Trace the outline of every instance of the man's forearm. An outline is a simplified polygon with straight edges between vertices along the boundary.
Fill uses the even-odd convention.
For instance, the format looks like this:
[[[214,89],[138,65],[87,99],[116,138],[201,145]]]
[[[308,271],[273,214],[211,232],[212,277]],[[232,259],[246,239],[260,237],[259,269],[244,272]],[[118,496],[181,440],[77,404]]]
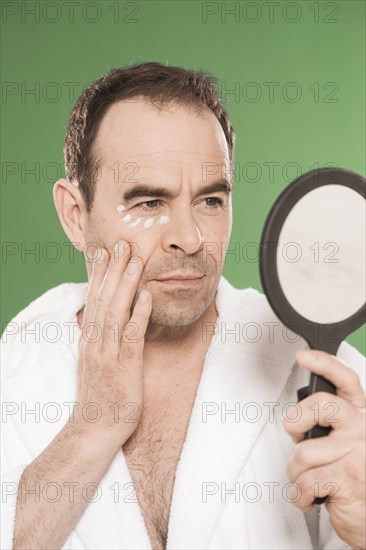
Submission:
[[[100,433],[93,432],[86,426],[69,421],[50,444],[24,471],[20,481],[17,498],[13,545],[13,550],[28,549],[60,549],[77,523],[91,499],[94,485],[91,486],[86,499],[82,489],[89,483],[98,483],[104,476],[116,454],[125,441],[117,442],[110,439],[101,437]],[[61,488],[61,493],[57,499],[51,488],[56,483],[57,489]],[[45,499],[43,489],[47,483],[51,484],[48,489],[49,497]]]

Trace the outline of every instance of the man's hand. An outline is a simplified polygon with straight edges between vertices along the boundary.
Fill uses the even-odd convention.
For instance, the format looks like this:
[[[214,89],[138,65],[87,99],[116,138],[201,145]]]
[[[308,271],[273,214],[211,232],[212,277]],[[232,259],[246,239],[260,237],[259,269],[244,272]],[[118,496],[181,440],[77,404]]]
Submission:
[[[115,440],[118,446],[123,445],[136,429],[141,416],[143,399],[144,381],[143,357],[144,339],[152,307],[152,296],[147,290],[143,292],[145,300],[141,303],[140,296],[135,304],[131,315],[132,304],[140,283],[143,266],[141,258],[130,258],[130,244],[123,240],[111,255],[103,248],[98,250],[99,261],[94,261],[91,278],[87,292],[79,346],[78,379],[77,401],[79,409],[74,412],[79,423],[88,430]]]
[[[294,441],[298,444],[291,457],[287,468],[287,475],[290,481],[297,484],[297,495],[294,499],[294,504],[303,511],[311,511],[314,498],[329,495],[325,504],[333,526],[339,537],[356,549],[366,549],[366,417],[365,413],[366,399],[358,375],[336,357],[322,351],[304,350],[296,354],[297,363],[302,367],[326,378],[337,387],[337,396],[324,392],[317,392],[297,404],[296,421],[289,416],[284,421],[284,427]],[[333,428],[328,436],[304,441],[304,433],[318,424]]]
[[[12,549],[29,549],[62,548],[90,502],[100,480],[104,478],[116,454],[134,431],[140,416],[143,396],[143,360],[144,338],[152,307],[152,295],[147,291],[147,301],[132,303],[137,293],[143,267],[141,259],[134,273],[129,272],[130,246],[122,241],[122,252],[110,258],[106,249],[97,251],[102,261],[93,263],[92,276],[88,287],[79,346],[78,371],[78,385],[73,416],[51,442],[25,469],[21,477],[17,499]],[[63,488],[55,501],[45,497],[47,486],[55,484]],[[133,330],[123,335],[123,330],[130,322]],[[85,488],[91,486],[94,492],[86,497]],[[72,479],[72,494],[69,486]],[[28,490],[35,487],[39,490]]]

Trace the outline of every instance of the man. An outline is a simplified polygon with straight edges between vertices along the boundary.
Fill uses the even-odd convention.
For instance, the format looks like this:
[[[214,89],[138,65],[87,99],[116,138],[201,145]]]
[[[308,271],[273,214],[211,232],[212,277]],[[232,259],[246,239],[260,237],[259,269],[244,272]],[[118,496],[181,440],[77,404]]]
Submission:
[[[2,548],[32,548],[151,548],[155,549],[228,548],[363,548],[365,544],[364,410],[365,398],[358,374],[363,372],[362,355],[343,342],[338,358],[317,351],[314,357],[298,353],[305,341],[283,336],[283,332],[255,339],[229,337],[236,323],[242,327],[279,325],[264,296],[252,289],[234,289],[221,275],[232,224],[232,178],[234,132],[209,76],[152,62],[110,71],[90,86],[79,99],[70,116],[65,142],[66,179],[59,180],[54,187],[54,200],[62,226],[73,245],[85,255],[89,284],[65,284],[50,290],[15,317],[4,337],[4,411],[5,497]],[[304,384],[304,369],[324,375],[338,387],[337,397],[318,393],[291,407],[297,388]],[[24,345],[20,325],[29,331],[39,321],[43,337],[52,321],[64,331],[55,345],[49,337]],[[335,427],[330,437],[302,442],[304,433],[318,422]],[[35,421],[22,422],[21,406],[39,402],[43,414]],[[311,506],[315,496],[330,495],[326,508]],[[50,417],[50,405],[58,412],[63,404],[71,414]],[[64,330],[75,322],[77,343]],[[319,419],[314,418],[314,405],[318,404]],[[334,406],[329,416],[329,400]]]

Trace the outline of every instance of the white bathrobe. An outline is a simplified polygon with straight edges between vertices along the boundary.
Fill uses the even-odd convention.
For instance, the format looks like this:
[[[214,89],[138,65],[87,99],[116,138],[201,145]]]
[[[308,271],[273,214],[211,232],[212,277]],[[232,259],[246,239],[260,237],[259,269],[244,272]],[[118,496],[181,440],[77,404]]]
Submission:
[[[208,349],[176,475],[170,513],[167,550],[213,549],[261,549],[302,550],[316,548],[333,550],[351,548],[338,538],[330,523],[325,506],[321,506],[306,514],[298,510],[290,500],[290,485],[284,473],[294,444],[283,428],[281,419],[288,403],[297,401],[296,389],[308,383],[308,373],[294,365],[296,350],[307,347],[303,339],[283,327],[271,310],[264,295],[253,289],[236,289],[222,276],[216,297],[218,315],[215,332]],[[51,289],[30,304],[10,322],[2,337],[3,416],[2,421],[3,451],[2,472],[2,550],[10,549],[15,515],[16,491],[22,472],[52,440],[68,420],[76,397],[77,342],[80,332],[75,315],[84,303],[87,283],[65,283]],[[63,549],[152,549],[124,455],[120,449],[81,518],[65,543]],[[365,366],[363,356],[344,341],[337,354],[364,378]],[[202,336],[214,330],[214,326],[205,326]],[[52,490],[47,498],[52,499],[56,493]]]

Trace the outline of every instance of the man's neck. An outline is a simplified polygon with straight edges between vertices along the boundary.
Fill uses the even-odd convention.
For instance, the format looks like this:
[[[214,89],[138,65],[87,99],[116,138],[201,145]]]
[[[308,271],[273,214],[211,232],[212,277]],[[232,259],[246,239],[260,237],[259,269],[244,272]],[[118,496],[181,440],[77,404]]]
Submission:
[[[193,350],[201,350],[203,351],[208,349],[214,330],[213,329],[217,320],[218,314],[216,307],[214,299],[205,312],[194,322],[185,326],[176,326],[172,327],[149,325],[145,337],[144,355],[148,357],[160,354],[164,356],[171,356],[184,357],[185,354],[190,355]],[[209,331],[206,327],[210,327]]]
[[[168,396],[175,395],[175,392],[195,392],[200,379],[207,352],[214,332],[214,328],[218,315],[214,300],[200,318],[188,326],[182,327],[173,327],[179,330],[174,334],[165,327],[161,331],[150,332],[145,340],[144,351],[144,365],[145,395],[148,400],[155,400],[157,396]],[[207,330],[207,323],[210,323],[210,330]]]

